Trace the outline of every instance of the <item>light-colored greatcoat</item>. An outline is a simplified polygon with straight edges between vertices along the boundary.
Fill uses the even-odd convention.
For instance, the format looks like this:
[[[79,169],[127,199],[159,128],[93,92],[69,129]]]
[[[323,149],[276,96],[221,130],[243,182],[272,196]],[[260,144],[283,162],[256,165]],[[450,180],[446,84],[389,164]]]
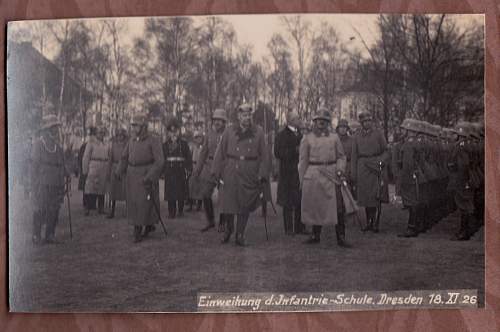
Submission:
[[[127,213],[130,225],[151,225],[157,223],[159,219],[153,203],[153,198],[158,209],[159,207],[159,186],[158,179],[163,169],[164,159],[160,139],[146,134],[138,139],[136,138],[130,139],[122,154],[122,158],[119,165],[119,174],[123,175],[126,171],[126,183]],[[149,193],[145,184],[146,181],[150,181],[152,185],[152,189]],[[153,197],[147,198],[151,193]]]
[[[118,166],[122,156],[123,150],[126,145],[126,142],[114,141],[111,146],[110,152],[109,165],[109,191],[111,200],[123,201],[126,199],[126,195],[125,180],[117,177],[116,174],[118,171]]]
[[[93,137],[89,141],[85,149],[82,166],[83,170],[83,174],[87,175],[85,186],[85,194],[97,194],[101,195],[106,194],[109,157],[109,146]]]
[[[319,135],[315,133],[310,133],[303,137],[301,142],[299,151],[300,155],[298,168],[299,172],[299,178],[302,188],[302,223],[310,225],[326,225],[337,224],[337,201],[335,183],[328,179],[320,172],[320,168],[324,168],[329,174],[335,174],[339,171],[345,172],[346,162],[346,157],[340,140],[337,135],[332,133]],[[322,165],[311,165],[311,162],[317,163],[318,162],[325,163]],[[330,162],[335,162],[329,165],[325,164]]]

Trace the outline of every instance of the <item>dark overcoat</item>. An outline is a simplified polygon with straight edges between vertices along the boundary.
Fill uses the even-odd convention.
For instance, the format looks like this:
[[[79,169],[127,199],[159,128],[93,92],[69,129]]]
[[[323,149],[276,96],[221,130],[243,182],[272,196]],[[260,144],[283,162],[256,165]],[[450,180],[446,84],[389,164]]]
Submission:
[[[64,179],[65,173],[62,147],[57,143],[51,145],[46,137],[42,136],[33,143],[31,154],[31,187],[32,191],[33,207],[35,211],[46,210],[57,211],[63,201],[64,195]]]
[[[238,123],[227,128],[223,134],[220,143],[217,148],[211,172],[215,177],[223,180],[223,184],[220,189],[221,212],[230,214],[247,213],[254,211],[259,204],[261,193],[266,190],[266,186],[261,184],[259,180],[263,178],[268,180],[269,174],[269,152],[266,146],[264,133],[261,127],[257,125],[254,125],[244,132]]]
[[[190,151],[188,143],[180,138],[174,142],[167,140],[163,145],[163,153],[165,158],[164,171],[165,182],[164,193],[164,200],[184,200],[188,198],[188,177],[192,171],[192,155]]]
[[[418,173],[417,145],[416,138],[412,137],[409,137],[402,143],[398,149],[399,153],[399,165],[398,176],[400,192],[403,201],[403,205],[408,206],[417,206],[420,199],[421,184],[419,184]],[[417,185],[419,186],[417,190]]]
[[[299,155],[299,148],[302,137],[302,134],[298,131],[296,132],[292,131],[288,126],[281,130],[276,137],[274,147],[274,155],[279,161],[279,174],[277,190],[277,204],[286,207],[299,206],[301,197],[299,175],[298,171]]]
[[[363,130],[359,131],[354,137],[351,154],[351,177],[356,185],[357,199],[360,206],[367,207],[376,207],[378,204],[379,182],[379,161],[386,165],[389,160],[389,154],[387,148],[387,143],[382,132],[378,130],[372,129],[367,131]],[[383,167],[381,181],[381,201],[387,203],[389,199],[388,194],[388,176],[387,167]]]
[[[467,150],[467,146],[465,141],[459,141],[453,149],[451,153],[448,165],[450,172],[448,186],[447,190],[453,193],[456,206],[461,211],[467,213],[474,213],[474,190],[476,189],[471,186],[470,179],[471,161],[470,156]]]
[[[138,138],[133,138],[129,140],[123,151],[121,160],[118,169],[121,176],[126,173],[126,183],[127,213],[129,221],[132,225],[149,225],[156,224],[159,219],[153,203],[153,199],[159,209],[159,185],[158,180],[163,168],[164,160],[161,144],[159,138],[146,134]]]

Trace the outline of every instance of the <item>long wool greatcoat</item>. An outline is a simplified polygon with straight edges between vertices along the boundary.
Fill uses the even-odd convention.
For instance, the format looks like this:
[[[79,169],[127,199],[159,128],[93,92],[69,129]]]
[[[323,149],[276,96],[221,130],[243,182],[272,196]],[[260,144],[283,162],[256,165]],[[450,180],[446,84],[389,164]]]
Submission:
[[[64,198],[64,177],[65,173],[62,148],[57,144],[54,146],[47,143],[48,139],[43,136],[33,142],[31,154],[32,163],[31,166],[31,182],[33,197],[34,211],[44,210],[57,211]]]
[[[141,137],[130,139],[123,151],[119,167],[119,174],[123,175],[126,171],[126,183],[127,213],[130,225],[151,225],[157,223],[159,219],[153,203],[153,198],[156,205],[159,209],[159,185],[158,180],[163,168],[164,160],[161,144],[159,138],[146,134]],[[144,183],[149,181],[151,183],[150,190]]]
[[[201,184],[198,177],[192,176],[188,180],[189,192],[189,197],[192,199],[199,200],[203,199],[202,190]],[[197,167],[198,162],[199,162],[202,145],[194,142],[189,144],[192,155],[192,161],[193,169]]]
[[[265,187],[260,183],[259,179],[263,178],[268,179],[269,173],[269,152],[266,147],[264,132],[260,126],[254,125],[248,130],[244,132],[239,125],[232,125],[225,130],[222,136],[220,143],[217,148],[211,172],[218,178],[222,179],[224,183],[220,190],[221,212],[230,214],[245,213],[249,213],[253,211],[257,208],[261,192],[266,191]]]
[[[180,138],[174,142],[167,140],[163,145],[163,151],[165,160],[164,169],[165,184],[164,191],[164,200],[184,200],[188,198],[188,182],[187,180],[188,176],[192,171],[192,155],[188,143],[184,140]]]
[[[125,183],[124,179],[116,176],[116,174],[118,171],[118,166],[124,149],[126,145],[126,142],[113,141],[111,145],[109,152],[109,164],[108,168],[109,180],[109,191],[111,200],[124,201],[126,198],[126,190]]]
[[[102,195],[106,193],[109,158],[109,149],[107,145],[93,137],[89,141],[85,149],[82,166],[83,168],[83,173],[87,175],[85,185],[85,194],[97,194]]]
[[[300,145],[300,158],[298,166],[299,177],[302,188],[301,216],[303,224],[312,225],[327,225],[338,224],[337,215],[338,209],[344,208],[336,203],[340,201],[337,196],[340,191],[337,190],[336,185],[321,172],[319,168],[324,168],[327,173],[335,175],[338,171],[345,172],[346,158],[342,145],[337,134],[327,132],[322,134],[316,133],[310,133],[304,136]]]
[[[410,137],[398,146],[398,173],[398,184],[400,192],[399,192],[402,197],[404,207],[405,206],[416,206],[421,198],[422,192],[420,194],[421,186],[418,182],[418,196],[417,193],[417,183],[420,179],[413,177],[418,175],[418,158],[417,141],[415,137]]]
[[[298,131],[296,132],[292,131],[288,126],[281,130],[276,137],[274,149],[274,154],[277,159],[279,159],[279,174],[277,190],[277,203],[284,207],[300,206],[301,195],[300,192],[300,186],[298,170],[299,154],[299,148],[303,135]]]
[[[467,149],[467,145],[465,141],[461,140],[456,144],[451,153],[448,162],[448,167],[450,171],[448,186],[447,190],[453,193],[453,196],[458,209],[462,212],[469,213],[474,213],[474,189],[470,182],[471,178],[470,179],[471,162],[470,155]]]
[[[351,165],[350,167],[351,161],[351,154],[353,142],[353,138],[347,134],[342,136],[339,135],[339,138],[342,144],[344,152],[345,152],[346,156],[346,168],[345,175],[348,181],[351,182]]]
[[[386,166],[389,159],[389,153],[387,149],[387,143],[381,131],[372,129],[368,131],[362,130],[354,136],[351,154],[351,177],[356,186],[358,205],[365,207],[376,207],[378,204],[378,197],[379,186],[378,182],[379,164],[382,161]],[[389,202],[387,181],[388,177],[387,167],[382,167],[382,180],[381,201],[385,203]]]
[[[211,171],[214,158],[217,147],[222,137],[223,131],[217,132],[214,130],[210,130],[204,138],[204,139],[197,163],[194,169],[194,175],[199,178],[199,184],[201,187],[201,196],[204,198],[209,198],[212,194],[216,184],[215,184],[211,175]]]

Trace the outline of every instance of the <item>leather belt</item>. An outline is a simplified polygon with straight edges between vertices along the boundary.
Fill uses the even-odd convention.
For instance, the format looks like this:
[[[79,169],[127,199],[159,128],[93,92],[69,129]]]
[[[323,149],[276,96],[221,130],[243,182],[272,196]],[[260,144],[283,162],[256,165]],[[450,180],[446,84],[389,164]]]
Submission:
[[[147,166],[152,164],[155,162],[152,160],[146,162],[132,163],[129,161],[128,163],[130,166],[135,167]]]
[[[254,156],[237,156],[229,154],[226,156],[231,159],[239,160],[244,161],[254,161],[258,160],[258,157]]]
[[[41,161],[40,163],[45,165],[55,167],[60,167],[64,165],[61,163],[55,163],[51,162]]]
[[[166,160],[168,162],[184,162],[185,160],[185,158],[181,157],[167,157]]]
[[[322,162],[316,161],[309,161],[308,165],[313,165],[311,166],[320,165],[332,165],[336,163],[336,161],[326,161]]]

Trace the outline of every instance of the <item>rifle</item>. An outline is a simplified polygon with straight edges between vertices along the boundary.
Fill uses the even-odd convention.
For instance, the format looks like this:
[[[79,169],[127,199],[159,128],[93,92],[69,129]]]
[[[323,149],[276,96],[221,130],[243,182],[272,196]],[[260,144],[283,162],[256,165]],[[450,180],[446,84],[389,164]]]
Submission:
[[[146,187],[148,188],[146,189],[148,193],[147,195],[147,199],[148,201],[152,201],[152,204],[159,220],[165,235],[166,237],[167,235],[167,231],[166,229],[163,221],[160,214],[160,211],[153,196],[152,189],[153,191],[153,186],[151,185]]]
[[[380,217],[382,212],[382,190],[383,186],[382,171],[382,161],[379,161],[378,166],[378,184],[377,201],[378,199],[377,213],[375,225],[376,229],[377,229],[380,221]]]
[[[269,240],[267,226],[267,211],[264,210],[263,212],[264,224],[265,226],[266,240]],[[264,202],[265,198],[264,197],[264,184],[261,184],[261,191],[260,196],[261,202]],[[276,210],[273,211],[277,212],[276,211]],[[274,209],[274,207],[272,208]]]

